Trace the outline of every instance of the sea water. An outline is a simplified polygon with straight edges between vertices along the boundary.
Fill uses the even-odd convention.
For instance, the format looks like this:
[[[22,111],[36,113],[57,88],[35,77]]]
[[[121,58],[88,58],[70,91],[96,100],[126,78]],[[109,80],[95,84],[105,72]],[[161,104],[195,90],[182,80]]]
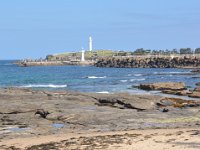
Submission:
[[[169,68],[165,69],[161,68],[99,68],[92,66],[48,66],[26,67],[19,67],[12,63],[15,61],[6,60],[8,61],[0,61],[0,87],[21,87],[37,89],[62,90],[69,90],[85,92],[110,93],[121,92],[127,92],[140,93],[145,92],[136,88],[132,88],[133,86],[138,85],[142,83],[167,82],[184,82],[190,88],[195,88],[195,83],[199,82],[200,78],[200,74],[190,74],[191,69],[177,69]]]

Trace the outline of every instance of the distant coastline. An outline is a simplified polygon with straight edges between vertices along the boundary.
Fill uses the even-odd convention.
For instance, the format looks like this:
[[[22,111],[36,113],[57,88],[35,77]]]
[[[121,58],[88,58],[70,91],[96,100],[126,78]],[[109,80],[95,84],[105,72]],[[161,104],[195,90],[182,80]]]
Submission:
[[[23,60],[15,62],[15,64],[21,67],[40,66],[56,66],[75,65],[79,65],[100,67],[104,67],[125,68],[199,68],[200,66],[200,54],[175,54],[173,55],[146,55],[124,56],[110,56],[112,55],[100,56],[102,55],[92,56],[86,55],[86,60],[82,61],[81,61],[80,57],[76,55],[74,56],[69,55],[64,57],[59,57],[47,56],[47,58],[43,60],[42,59],[38,60]]]

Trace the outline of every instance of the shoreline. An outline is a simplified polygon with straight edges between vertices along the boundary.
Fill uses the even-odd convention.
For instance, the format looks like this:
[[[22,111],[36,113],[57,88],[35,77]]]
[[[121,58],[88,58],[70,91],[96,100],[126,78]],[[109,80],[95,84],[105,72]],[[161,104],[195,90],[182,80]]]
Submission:
[[[168,112],[162,112],[163,108],[158,106],[157,104],[164,100],[166,101],[170,99],[161,96],[149,95],[132,95],[125,93],[106,94],[90,93],[85,93],[70,91],[59,91],[37,90],[33,90],[29,88],[25,88],[21,89],[17,88],[0,89],[0,90],[0,148],[4,149],[9,148],[29,149],[30,150],[44,148],[63,149],[67,148],[72,149],[74,148],[79,149],[96,149],[100,147],[103,149],[113,149],[118,147],[120,149],[131,149],[136,144],[138,149],[141,146],[147,146],[149,141],[153,142],[155,145],[149,149],[155,149],[157,145],[167,147],[170,145],[166,145],[167,141],[175,138],[177,142],[188,142],[184,139],[189,139],[191,141],[198,141],[198,136],[200,132],[198,128],[200,124],[200,116],[199,107],[192,107],[180,108],[172,106],[167,106]],[[42,109],[51,113],[45,118],[43,118],[39,115],[34,115],[37,109]],[[172,143],[171,148],[180,148],[180,144]],[[182,148],[186,148],[191,144],[181,146]],[[163,141],[159,143],[161,137],[165,137]],[[113,141],[113,144],[107,143],[107,141]],[[181,134],[184,138],[178,138]],[[190,135],[194,133],[194,137]],[[83,141],[83,143],[78,142]],[[100,143],[96,145],[95,143]]]
[[[83,148],[90,149],[108,149],[112,150],[117,149],[149,149],[151,150],[159,148],[160,149],[164,149],[164,148],[176,150],[181,149],[198,149],[199,145],[198,146],[199,139],[198,132],[200,132],[199,128],[183,128],[179,129],[160,129],[136,130],[124,131],[110,132],[106,132],[102,133],[98,132],[91,133],[67,134],[40,136],[29,138],[12,139],[7,141],[2,142],[5,145],[12,145],[12,147],[17,147],[20,149],[46,149],[50,148],[61,149],[85,149]],[[86,141],[81,143],[80,144],[79,140]],[[7,147],[5,146],[0,146],[0,148]],[[178,136],[182,136],[181,137],[177,139]],[[68,146],[66,148],[64,144]],[[110,143],[107,142],[110,141]],[[0,144],[1,145],[1,141]]]

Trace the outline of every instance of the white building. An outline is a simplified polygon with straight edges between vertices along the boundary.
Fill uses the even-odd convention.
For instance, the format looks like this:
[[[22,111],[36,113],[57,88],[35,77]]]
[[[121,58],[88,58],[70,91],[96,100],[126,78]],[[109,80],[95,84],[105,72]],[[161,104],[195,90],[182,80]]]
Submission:
[[[82,47],[81,53],[82,51],[81,60],[81,61],[85,61],[85,52],[83,48]]]
[[[90,35],[89,40],[89,51],[92,51],[92,37]]]

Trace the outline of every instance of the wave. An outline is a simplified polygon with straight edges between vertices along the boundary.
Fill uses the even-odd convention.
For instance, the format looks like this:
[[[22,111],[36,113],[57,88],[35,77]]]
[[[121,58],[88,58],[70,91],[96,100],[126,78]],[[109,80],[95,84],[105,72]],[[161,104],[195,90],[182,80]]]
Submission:
[[[142,79],[130,79],[131,82],[138,81],[143,81],[147,79],[143,78],[140,78]]]
[[[134,76],[139,77],[137,76],[142,76],[142,74],[128,74],[128,76]]]
[[[95,93],[105,94],[109,94],[109,92],[107,91],[100,91],[102,92],[97,92]]]
[[[160,75],[164,75],[173,74],[171,75],[176,74],[184,74],[182,75],[186,74],[190,74],[190,72],[155,72],[152,74]]]
[[[64,88],[68,86],[66,85],[61,85],[47,84],[30,84],[28,85],[21,86],[19,87],[28,88]]]
[[[101,77],[93,76],[89,76],[85,78],[93,79],[102,78],[106,78],[106,76]]]
[[[124,83],[128,81],[126,80],[119,80]]]
[[[142,74],[134,74],[134,76],[142,76]]]

